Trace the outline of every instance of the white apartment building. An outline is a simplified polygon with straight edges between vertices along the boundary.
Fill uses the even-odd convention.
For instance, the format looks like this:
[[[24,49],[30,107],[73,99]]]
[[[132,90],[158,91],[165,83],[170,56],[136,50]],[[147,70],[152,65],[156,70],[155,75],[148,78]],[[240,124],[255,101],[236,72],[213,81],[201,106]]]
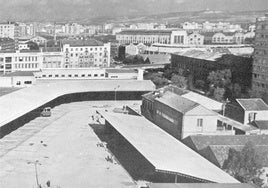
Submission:
[[[141,43],[146,44],[160,43],[161,44],[176,44],[180,45],[187,44],[187,32],[183,30],[124,30],[116,35],[116,40],[121,44]]]
[[[109,67],[110,65],[110,43],[104,43],[94,40],[67,40],[63,42],[64,64],[64,68],[93,67]]]
[[[19,33],[18,26],[16,23],[6,22],[8,23],[0,23],[0,38],[9,38],[14,39],[18,37],[18,31]]]
[[[212,37],[212,43],[215,44],[243,44],[245,39],[244,36],[244,34],[239,32],[235,33],[231,32],[227,32],[223,33],[219,32],[220,33],[215,33]]]
[[[15,51],[17,52],[0,53],[0,72],[4,73],[5,74],[18,71],[37,71],[41,69],[43,60],[42,59],[42,54],[39,52],[23,52]]]
[[[63,52],[49,52],[35,51],[31,51],[23,52],[18,51],[14,52],[0,53],[0,73],[8,74],[8,73],[20,71],[38,71],[43,68],[62,68],[63,66]]]

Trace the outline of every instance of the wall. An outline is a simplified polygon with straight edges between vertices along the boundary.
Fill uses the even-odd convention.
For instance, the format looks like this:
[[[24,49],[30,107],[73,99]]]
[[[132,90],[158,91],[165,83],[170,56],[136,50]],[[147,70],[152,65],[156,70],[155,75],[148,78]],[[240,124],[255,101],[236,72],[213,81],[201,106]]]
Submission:
[[[268,111],[245,111],[244,120],[244,124],[248,124],[249,122],[249,114],[252,113],[257,113],[255,121],[256,120],[268,120]]]
[[[154,123],[171,135],[178,139],[181,139],[182,128],[183,118],[183,114],[182,114],[171,108],[157,101],[155,101],[154,104],[154,113],[153,115],[154,119]],[[157,114],[157,110],[161,111],[163,113],[171,118],[177,122],[174,123],[168,120],[161,115]]]
[[[217,134],[217,116],[197,116],[199,115],[193,116],[194,115],[190,116],[185,115],[183,121],[183,132],[182,139],[188,136],[193,135],[197,135],[202,134],[206,135],[211,134]],[[203,128],[197,127],[197,119],[203,119]]]

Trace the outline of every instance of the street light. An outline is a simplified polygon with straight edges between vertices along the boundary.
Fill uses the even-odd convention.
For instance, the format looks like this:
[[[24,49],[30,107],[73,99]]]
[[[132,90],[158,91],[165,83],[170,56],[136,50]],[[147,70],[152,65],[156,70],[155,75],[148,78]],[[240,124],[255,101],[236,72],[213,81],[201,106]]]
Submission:
[[[33,162],[28,162],[28,164],[34,164],[35,168],[35,172],[36,178],[37,188],[40,188],[42,186],[39,184],[38,175],[37,168],[37,164],[40,165],[42,164],[37,160]]]
[[[115,96],[114,100],[116,103],[116,91],[120,86],[119,84],[118,86],[114,88],[115,93],[114,98]]]
[[[223,104],[223,116],[225,116],[226,105],[230,102],[228,99],[228,97],[225,102]]]

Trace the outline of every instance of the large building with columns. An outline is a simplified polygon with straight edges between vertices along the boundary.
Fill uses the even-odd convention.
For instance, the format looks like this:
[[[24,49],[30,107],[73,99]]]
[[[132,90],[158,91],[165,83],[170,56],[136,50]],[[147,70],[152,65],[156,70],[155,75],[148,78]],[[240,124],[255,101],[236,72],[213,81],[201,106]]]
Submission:
[[[115,35],[116,36],[116,40],[121,44],[141,43],[146,44],[160,43],[161,44],[175,44],[182,45],[187,44],[187,32],[182,30],[125,30]]]

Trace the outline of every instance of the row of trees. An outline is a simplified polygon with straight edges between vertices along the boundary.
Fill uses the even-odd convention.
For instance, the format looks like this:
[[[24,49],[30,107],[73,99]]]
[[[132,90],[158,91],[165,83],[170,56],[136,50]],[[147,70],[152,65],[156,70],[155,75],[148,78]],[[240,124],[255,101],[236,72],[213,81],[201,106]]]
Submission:
[[[256,147],[250,142],[248,142],[243,148],[240,152],[232,148],[230,149],[229,150],[228,158],[225,160],[222,168],[228,173],[232,176],[238,180],[243,183],[252,183],[258,186],[262,186],[264,181],[260,178],[263,173],[262,164],[262,160],[263,160],[260,156],[256,151]]]
[[[131,55],[127,56],[123,61],[123,64],[129,65],[142,64],[149,64],[151,63],[148,57],[144,60],[143,56],[139,55]]]

